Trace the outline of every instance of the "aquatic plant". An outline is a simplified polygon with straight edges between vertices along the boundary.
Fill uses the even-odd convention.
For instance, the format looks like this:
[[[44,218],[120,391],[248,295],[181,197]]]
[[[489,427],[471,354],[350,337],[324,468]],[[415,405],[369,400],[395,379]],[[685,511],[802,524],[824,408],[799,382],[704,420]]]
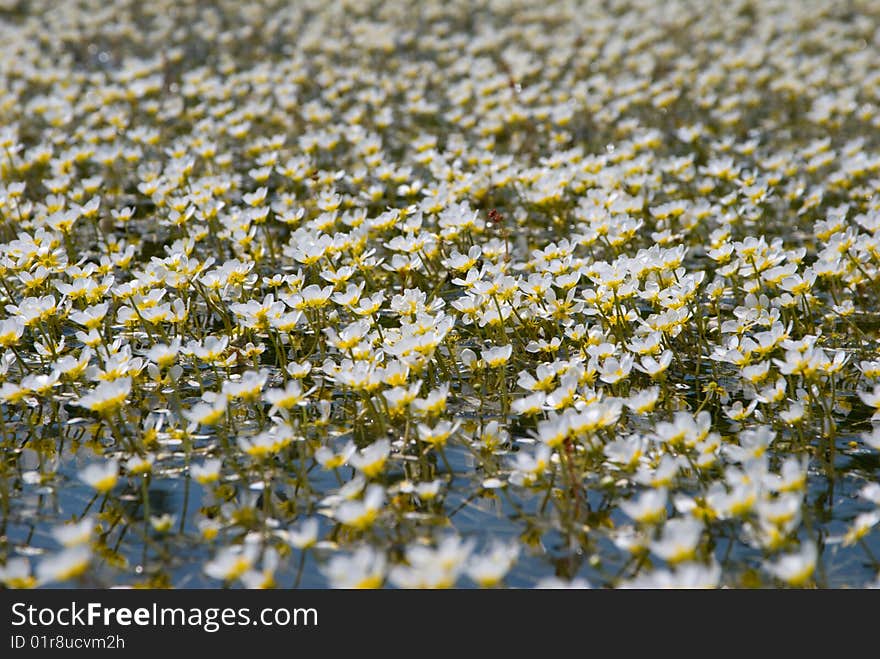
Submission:
[[[116,2],[32,0],[0,6],[0,582],[9,587],[212,586],[247,587],[877,587],[880,474],[880,238],[878,74],[880,8],[872,2],[552,2]]]

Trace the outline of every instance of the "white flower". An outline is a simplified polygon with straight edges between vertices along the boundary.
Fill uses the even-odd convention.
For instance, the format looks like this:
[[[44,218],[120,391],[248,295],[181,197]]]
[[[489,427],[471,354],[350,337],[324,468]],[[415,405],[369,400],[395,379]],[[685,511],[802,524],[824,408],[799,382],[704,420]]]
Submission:
[[[431,427],[426,424],[419,423],[417,427],[419,438],[424,442],[434,447],[443,447],[446,443],[449,437],[457,430],[460,425],[458,421],[452,422],[447,420],[443,420],[436,423],[435,427]]]
[[[506,544],[495,540],[486,553],[472,556],[468,559],[465,569],[468,576],[481,587],[491,587],[499,584],[512,567],[519,554],[519,546],[515,543]]]
[[[77,401],[78,405],[103,414],[109,414],[121,407],[131,391],[132,381],[130,377],[123,377],[115,380],[100,382],[92,392],[82,397]]]
[[[871,482],[862,487],[859,492],[859,496],[864,499],[875,504],[875,505],[880,506],[880,483],[875,482]]]
[[[118,479],[119,469],[118,460],[112,459],[101,463],[94,463],[87,466],[80,472],[79,477],[85,483],[101,493],[109,492],[115,485]]]
[[[145,474],[150,472],[155,461],[156,457],[153,453],[149,453],[142,456],[134,456],[125,462],[125,468],[128,473],[134,475]]]
[[[252,437],[239,437],[237,441],[239,446],[244,453],[256,459],[263,459],[277,453],[293,442],[294,438],[293,430],[287,425],[273,427]]]
[[[214,458],[205,460],[201,463],[195,463],[190,465],[190,474],[197,482],[203,485],[215,482],[219,479],[222,464],[222,460]]]
[[[771,574],[791,586],[798,587],[804,586],[811,577],[815,569],[818,555],[816,545],[810,542],[804,542],[798,552],[784,555],[773,562],[765,562],[765,569]]]
[[[283,389],[273,388],[266,391],[263,396],[265,401],[272,405],[270,412],[280,409],[288,410],[296,406],[306,405],[308,401],[308,396],[315,391],[315,386],[304,393],[301,381],[295,380],[289,380]]]
[[[8,347],[16,345],[22,337],[25,327],[25,325],[19,317],[14,317],[0,320],[0,346],[4,347]]]
[[[535,589],[591,589],[592,587],[588,581],[580,577],[567,581],[559,577],[554,576],[550,577],[543,577],[534,586]]]
[[[72,547],[85,544],[91,540],[92,534],[96,527],[96,523],[94,519],[90,517],[86,517],[78,522],[73,522],[59,526],[54,527],[52,531],[53,537],[65,547]]]
[[[482,354],[482,360],[489,368],[496,368],[505,364],[511,357],[513,346],[509,344],[507,345],[494,347],[483,351]]]
[[[226,395],[217,395],[212,392],[206,392],[203,396],[204,402],[198,402],[191,409],[182,411],[183,417],[195,424],[210,425],[215,425],[225,417],[228,401]]]
[[[714,562],[707,566],[699,563],[688,562],[677,565],[673,571],[661,569],[640,575],[633,579],[622,583],[619,588],[626,589],[710,589],[717,588],[720,582],[721,574],[721,566]]]
[[[880,425],[874,424],[870,433],[863,433],[859,436],[866,445],[875,450],[880,451]]]
[[[671,564],[679,563],[692,558],[702,535],[703,525],[700,521],[693,517],[677,518],[668,521],[663,527],[660,539],[650,544],[651,551]]]
[[[390,581],[401,588],[450,588],[454,586],[473,550],[474,542],[464,540],[456,536],[447,536],[434,548],[418,545],[409,545],[406,550],[407,565],[395,565],[389,575]]]
[[[299,527],[288,529],[284,534],[285,540],[293,547],[300,549],[306,549],[315,545],[317,541],[319,525],[317,519],[313,518],[309,518],[300,523]]]
[[[259,545],[255,543],[246,543],[242,545],[227,546],[220,549],[215,557],[204,565],[204,572],[212,578],[223,581],[232,581],[239,578],[246,572],[251,569],[259,555]]]
[[[349,463],[356,469],[360,471],[369,478],[373,478],[381,473],[390,454],[391,448],[390,442],[386,439],[381,439],[374,442],[362,450],[351,454],[349,458]]]
[[[67,581],[80,576],[87,570],[93,554],[89,547],[79,544],[63,550],[57,554],[44,558],[37,567],[36,576],[39,584],[44,584]]]
[[[315,459],[320,465],[326,469],[336,469],[347,463],[357,450],[354,442],[348,441],[340,451],[335,451],[328,447],[324,446],[319,447],[315,453]]]
[[[387,559],[384,554],[369,546],[358,547],[351,555],[335,554],[321,570],[328,580],[332,588],[343,589],[370,589],[379,588],[384,581],[387,569]]]
[[[376,484],[372,484],[367,487],[363,500],[345,501],[336,510],[334,516],[338,521],[347,526],[357,529],[364,529],[372,525],[384,505],[386,495],[383,486]]]
[[[0,566],[0,583],[10,589],[31,588],[37,585],[37,581],[35,577],[31,575],[31,568],[28,559],[23,557],[14,557],[8,559],[5,565]]]
[[[666,514],[667,491],[664,487],[643,491],[640,496],[634,500],[622,501],[619,506],[627,515],[635,521],[641,523],[655,523],[661,521]]]
[[[865,513],[861,513],[857,515],[851,526],[847,531],[843,539],[843,546],[849,546],[854,544],[866,536],[871,530],[875,526],[880,522],[880,509]]]
[[[181,347],[181,342],[178,337],[169,344],[160,343],[153,346],[145,353],[146,358],[155,363],[161,368],[166,368],[173,365],[176,360]]]
[[[158,516],[150,515],[149,520],[151,527],[158,533],[166,533],[170,531],[176,520],[176,516],[169,513],[164,513]]]
[[[607,358],[603,364],[599,376],[602,381],[611,384],[618,382],[626,378],[634,364],[634,359],[632,355],[626,355],[619,360],[614,357]],[[643,362],[647,358],[643,358]]]
[[[670,365],[674,354],[669,350],[665,350],[661,355],[659,361],[650,355],[642,355],[640,363],[634,364],[635,368],[653,378],[655,378],[662,374]]]
[[[511,410],[515,413],[521,415],[532,415],[537,414],[543,410],[546,398],[545,392],[537,391],[527,396],[514,400],[511,406]]]
[[[638,414],[646,414],[653,410],[660,393],[660,387],[655,386],[647,389],[638,390],[631,394],[626,401],[626,405],[634,412]]]

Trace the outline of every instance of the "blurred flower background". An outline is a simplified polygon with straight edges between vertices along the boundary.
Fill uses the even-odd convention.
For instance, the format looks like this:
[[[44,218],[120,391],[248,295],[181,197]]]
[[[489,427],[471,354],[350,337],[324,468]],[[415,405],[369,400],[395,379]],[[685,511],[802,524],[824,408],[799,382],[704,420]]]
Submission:
[[[681,1],[261,2],[5,0],[0,8],[0,583],[8,587],[635,587],[875,587],[880,585],[880,357],[880,143],[880,7],[876,2]]]

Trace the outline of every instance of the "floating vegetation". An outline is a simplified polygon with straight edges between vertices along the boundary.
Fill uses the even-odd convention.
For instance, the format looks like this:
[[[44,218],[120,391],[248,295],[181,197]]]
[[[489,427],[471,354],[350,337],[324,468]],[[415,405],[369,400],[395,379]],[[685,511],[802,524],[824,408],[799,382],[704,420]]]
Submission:
[[[766,587],[877,587],[880,552],[880,305],[880,114],[880,6],[870,2],[423,2],[172,2],[19,0],[0,7],[0,582],[9,587]]]

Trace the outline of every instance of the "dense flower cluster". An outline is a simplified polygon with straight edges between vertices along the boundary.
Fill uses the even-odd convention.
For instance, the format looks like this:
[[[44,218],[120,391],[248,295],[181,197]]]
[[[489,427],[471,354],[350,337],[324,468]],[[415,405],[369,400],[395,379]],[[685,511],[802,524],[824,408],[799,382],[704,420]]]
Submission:
[[[425,587],[629,587],[866,586],[878,584],[880,476],[880,143],[880,8],[871,2],[683,1],[294,2],[33,0],[0,6],[0,508],[0,583],[14,587],[58,585]]]

